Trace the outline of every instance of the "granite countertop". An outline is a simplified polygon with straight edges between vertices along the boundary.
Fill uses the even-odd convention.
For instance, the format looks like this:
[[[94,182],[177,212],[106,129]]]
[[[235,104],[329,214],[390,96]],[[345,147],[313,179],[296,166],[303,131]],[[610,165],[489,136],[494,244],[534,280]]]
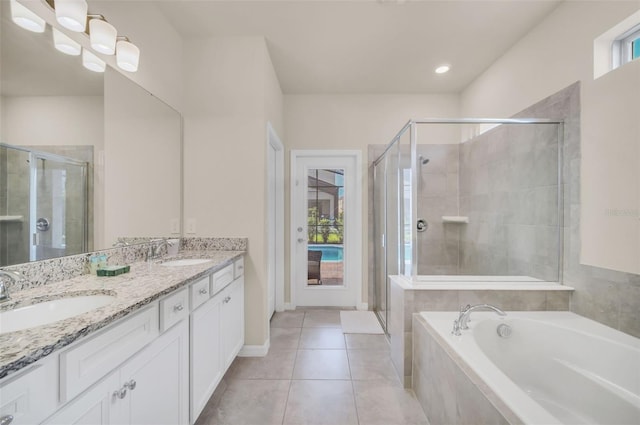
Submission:
[[[88,274],[59,282],[11,293],[11,300],[2,306],[1,310],[11,309],[54,299],[75,296],[102,294],[114,296],[116,300],[108,305],[82,314],[49,324],[0,335],[0,379],[25,367],[81,338],[83,338],[123,317],[133,313],[157,299],[224,267],[245,253],[244,251],[181,251],[176,257],[166,257],[151,263],[143,262],[133,263],[129,273],[113,277],[100,277]],[[195,265],[170,267],[159,264],[164,261],[182,258],[207,258],[209,262]]]

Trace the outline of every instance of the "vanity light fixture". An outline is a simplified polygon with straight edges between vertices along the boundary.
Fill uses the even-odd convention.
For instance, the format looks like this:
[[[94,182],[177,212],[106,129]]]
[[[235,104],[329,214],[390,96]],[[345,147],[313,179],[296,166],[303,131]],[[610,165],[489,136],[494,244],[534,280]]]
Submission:
[[[134,72],[138,71],[140,52],[139,48],[129,41],[127,37],[122,36],[118,38],[116,49],[116,62],[119,68],[129,72]]]
[[[84,32],[86,28],[86,24],[88,8],[88,3],[84,0],[55,0],[54,3],[55,13],[57,21],[64,27],[75,32]]]
[[[91,71],[100,73],[105,71],[106,67],[106,63],[99,58],[93,53],[86,49],[82,49],[82,62],[84,67]]]
[[[44,20],[26,7],[14,0],[10,0],[11,17],[12,21],[22,28],[32,32],[41,33],[45,31],[46,24]]]
[[[107,22],[105,18],[101,15],[88,15],[90,19],[89,24],[89,34],[91,47],[97,52],[108,55],[114,55],[116,47],[117,31],[115,27]]]
[[[81,54],[82,49],[80,44],[72,39],[68,36],[55,28],[52,28],[54,44],[54,47],[59,51],[68,55],[77,56]]]
[[[445,64],[440,66],[435,69],[435,73],[439,74],[443,74],[448,72],[450,69],[450,65],[447,65]]]

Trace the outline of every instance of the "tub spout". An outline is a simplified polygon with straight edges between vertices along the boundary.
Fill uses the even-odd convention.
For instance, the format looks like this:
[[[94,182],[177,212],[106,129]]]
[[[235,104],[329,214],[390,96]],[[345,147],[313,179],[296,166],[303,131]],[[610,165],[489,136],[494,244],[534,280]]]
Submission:
[[[458,327],[458,332],[460,330],[464,330],[468,329],[468,323],[470,319],[471,312],[476,310],[485,309],[491,310],[501,316],[506,316],[505,312],[499,308],[492,305],[486,304],[477,304],[479,305],[469,306],[461,311],[459,318],[454,322],[454,332]]]

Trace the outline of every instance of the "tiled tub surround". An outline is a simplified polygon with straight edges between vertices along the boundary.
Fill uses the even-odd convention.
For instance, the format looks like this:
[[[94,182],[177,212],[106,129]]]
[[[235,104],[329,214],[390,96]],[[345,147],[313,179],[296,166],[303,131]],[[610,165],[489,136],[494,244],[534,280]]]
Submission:
[[[640,416],[639,393],[637,375],[629,372],[638,369],[640,346],[640,340],[570,312],[507,312],[506,317],[499,317],[492,312],[474,312],[470,328],[457,337],[451,334],[452,322],[458,316],[458,312],[430,312],[413,314],[415,350],[413,374],[414,389],[432,424],[499,423],[539,423],[550,424],[573,423],[635,424]],[[508,338],[502,338],[496,333],[497,326],[510,325],[512,332]]]
[[[487,303],[495,305],[504,310],[521,311],[558,311],[569,310],[570,298],[573,288],[555,283],[539,282],[504,282],[500,283],[482,282],[447,282],[415,285],[403,276],[392,276],[390,280],[390,308],[388,330],[390,336],[392,359],[396,371],[406,387],[411,387],[413,346],[413,324],[412,317],[414,313],[425,311],[457,311],[462,305]]]
[[[3,310],[29,304],[64,297],[95,294],[105,294],[115,296],[115,301],[107,306],[51,324],[0,335],[0,379],[88,335],[133,312],[167,294],[187,285],[212,272],[219,270],[244,254],[244,251],[181,251],[175,258],[205,258],[211,260],[199,265],[172,267],[163,266],[157,262],[143,262],[132,250],[144,250],[144,245],[110,250],[109,264],[123,264],[122,258],[138,257],[131,266],[131,272],[115,277],[99,277],[87,274],[79,274],[51,284],[52,279],[77,273],[83,269],[82,262],[68,257],[50,261],[57,261],[60,267],[69,266],[69,268],[55,273],[50,272],[51,264],[47,266],[37,263],[22,266],[30,266],[50,273],[37,282],[41,284],[17,291],[14,287],[11,301],[1,306]],[[160,261],[165,261],[170,258],[164,258]]]

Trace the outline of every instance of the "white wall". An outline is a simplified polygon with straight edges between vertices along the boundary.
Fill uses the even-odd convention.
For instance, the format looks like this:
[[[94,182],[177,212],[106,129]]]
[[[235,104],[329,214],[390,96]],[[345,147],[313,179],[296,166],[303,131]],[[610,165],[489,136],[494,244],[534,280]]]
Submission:
[[[286,148],[285,180],[289,182],[290,168],[290,149],[343,149],[360,150],[366,159],[369,144],[380,145],[388,144],[409,119],[416,118],[446,118],[459,116],[459,99],[457,95],[414,95],[391,94],[387,95],[286,95],[284,102],[285,126],[284,137]],[[369,163],[363,162],[362,203],[363,207],[362,226],[363,240],[362,303],[368,303],[368,267],[372,260],[368,255],[368,223],[369,219],[367,181]],[[291,224],[288,207],[285,214],[285,258],[290,258],[289,233]],[[289,272],[291,265],[286,263],[285,280],[285,301],[290,303],[290,291]],[[285,204],[289,206],[290,198],[289,187],[287,185]]]
[[[181,110],[183,105],[183,90],[182,86],[183,64],[181,59],[182,53],[182,38],[170,24],[154,2],[144,1],[137,1],[89,0],[89,12],[104,15],[110,23],[116,27],[120,35],[128,36],[132,42],[140,48],[141,52],[139,70],[135,73],[121,72],[128,78],[137,83],[151,93],[177,110]]]
[[[104,232],[101,246],[111,247],[118,237],[128,236],[155,237],[171,234],[171,223],[178,220],[180,216],[181,183],[180,174],[181,161],[180,146],[181,121],[178,113],[149,94],[133,82],[108,69],[105,75],[104,188]]]
[[[589,2],[564,2],[540,24],[497,61],[461,94],[462,116],[509,116],[579,80],[582,84],[581,173],[581,232],[582,240],[581,263],[631,273],[640,273],[640,221],[638,217],[640,206],[640,122],[638,118],[640,110],[640,61],[635,61],[594,81],[593,74],[593,43],[596,38],[638,9],[638,2],[593,1]],[[610,211],[628,212],[617,216]]]
[[[282,128],[281,104],[282,97],[263,37],[224,37],[222,38],[188,39],[185,43],[184,60],[186,73],[184,78],[185,98],[184,118],[185,122],[184,155],[185,180],[184,191],[186,220],[196,220],[196,235],[206,237],[248,237],[248,253],[245,260],[246,322],[245,340],[247,345],[262,345],[268,338],[267,304],[266,203],[266,121],[271,121],[277,131]]]
[[[3,96],[1,102],[3,106],[1,122],[3,123],[1,138],[3,142],[16,145],[92,145],[99,149],[103,146],[103,96],[33,96],[23,97]]]

